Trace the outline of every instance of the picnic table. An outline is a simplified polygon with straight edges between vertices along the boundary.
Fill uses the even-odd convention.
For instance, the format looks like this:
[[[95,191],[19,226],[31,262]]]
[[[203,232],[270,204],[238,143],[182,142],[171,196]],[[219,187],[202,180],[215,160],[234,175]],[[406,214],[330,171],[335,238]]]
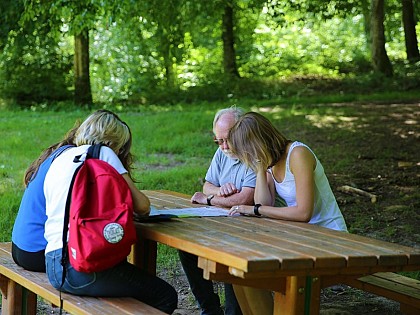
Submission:
[[[336,284],[345,283],[354,284],[362,278],[381,272],[390,272],[420,270],[420,249],[413,248],[358,235],[332,230],[311,224],[246,216],[202,217],[178,218],[147,223],[136,223],[139,239],[133,250],[131,259],[136,264],[154,274],[156,269],[157,243],[161,243],[199,256],[198,263],[203,270],[204,277],[213,280],[228,282],[238,286],[269,290],[274,292],[274,314],[319,314],[321,289]],[[190,196],[170,191],[147,191],[143,191],[150,199],[152,205],[158,209],[180,209],[198,206],[190,204]],[[260,302],[250,299],[243,301],[241,296],[237,296],[242,306]]]

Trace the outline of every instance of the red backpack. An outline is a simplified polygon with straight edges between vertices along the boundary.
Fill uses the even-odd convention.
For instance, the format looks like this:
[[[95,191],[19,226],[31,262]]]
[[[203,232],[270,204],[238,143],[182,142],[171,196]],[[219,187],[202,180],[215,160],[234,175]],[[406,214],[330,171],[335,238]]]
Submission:
[[[133,204],[131,192],[125,179],[108,163],[99,159],[101,145],[94,145],[89,148],[84,162],[80,160],[81,156],[75,156],[74,163],[82,163],[75,171],[68,194],[63,232],[63,257],[68,259],[70,263],[77,271],[86,272],[98,272],[112,267],[124,260],[130,253],[132,244],[136,243],[136,232],[133,219]],[[68,241],[66,248],[67,234],[68,230]],[[68,260],[63,259],[63,264]]]

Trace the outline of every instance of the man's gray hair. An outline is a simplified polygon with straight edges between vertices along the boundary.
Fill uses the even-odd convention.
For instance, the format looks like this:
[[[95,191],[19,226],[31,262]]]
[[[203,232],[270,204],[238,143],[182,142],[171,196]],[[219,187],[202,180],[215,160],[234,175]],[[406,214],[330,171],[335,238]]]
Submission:
[[[213,129],[220,118],[222,115],[227,114],[233,114],[235,119],[235,121],[236,123],[243,114],[244,116],[245,111],[241,108],[239,107],[233,106],[231,107],[222,109],[218,111],[215,115],[213,123]]]

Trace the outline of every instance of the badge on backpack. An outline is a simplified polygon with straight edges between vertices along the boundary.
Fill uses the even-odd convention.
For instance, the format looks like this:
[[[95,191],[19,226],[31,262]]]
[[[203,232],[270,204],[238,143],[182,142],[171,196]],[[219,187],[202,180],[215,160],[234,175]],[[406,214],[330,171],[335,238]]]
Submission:
[[[115,244],[121,241],[124,235],[124,230],[122,226],[120,224],[116,223],[109,223],[104,227],[103,234],[104,238],[110,243]]]

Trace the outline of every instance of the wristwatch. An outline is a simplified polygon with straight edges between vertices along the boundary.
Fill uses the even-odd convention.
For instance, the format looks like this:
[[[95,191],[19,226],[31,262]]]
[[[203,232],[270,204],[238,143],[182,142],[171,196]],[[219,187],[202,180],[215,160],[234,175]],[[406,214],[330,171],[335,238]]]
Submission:
[[[259,213],[259,208],[263,205],[259,204],[255,204],[254,207],[254,215],[257,216],[261,216],[260,211]]]
[[[211,205],[211,201],[214,197],[214,195],[213,194],[209,195],[207,197],[207,203],[209,206],[213,206]]]

